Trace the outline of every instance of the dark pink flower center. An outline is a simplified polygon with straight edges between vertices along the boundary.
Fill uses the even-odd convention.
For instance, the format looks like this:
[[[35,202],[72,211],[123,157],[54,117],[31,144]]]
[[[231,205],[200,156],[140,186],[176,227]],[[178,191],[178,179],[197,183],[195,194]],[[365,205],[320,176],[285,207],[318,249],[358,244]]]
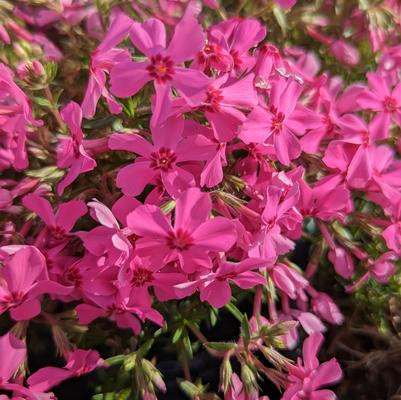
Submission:
[[[272,118],[271,129],[274,133],[278,133],[281,131],[285,116],[282,112],[277,112]]]
[[[173,74],[174,76],[175,71],[174,67],[174,63],[171,58],[167,56],[163,57],[160,53],[155,56],[151,57],[150,64],[147,69],[151,77],[159,83],[164,83],[172,79]]]
[[[204,48],[197,55],[197,59],[198,63],[203,64],[208,63],[206,62],[212,63],[219,62],[222,55],[221,47],[218,45],[213,43],[209,43],[204,46]]]
[[[360,136],[362,141],[362,145],[366,147],[367,146],[369,145],[370,141],[370,135],[369,131],[365,130],[360,133]]]
[[[80,155],[80,148],[79,150],[80,145],[79,141],[74,137],[72,137],[72,142],[73,150],[75,158],[78,158]]]
[[[52,239],[56,241],[60,241],[66,238],[67,234],[66,230],[63,228],[59,226],[50,226],[49,229],[51,237],[50,239]]]
[[[234,66],[235,68],[239,68],[243,63],[243,62],[240,55],[238,51],[234,49],[233,48],[230,52],[231,55],[233,60]]]
[[[81,275],[79,267],[75,265],[71,265],[66,271],[64,275],[65,280],[76,287],[80,287],[82,283],[82,275]]]
[[[322,117],[323,122],[326,126],[326,131],[328,135],[333,135],[335,132],[335,126],[332,121],[329,115],[327,114]]]
[[[147,270],[143,268],[139,268],[137,267],[132,271],[132,275],[131,284],[136,287],[138,287],[142,286],[146,283],[150,282],[153,280],[153,276],[152,272]]]
[[[394,112],[397,108],[397,100],[392,97],[388,96],[384,99],[383,103],[385,110],[389,112]]]
[[[205,101],[206,105],[204,109],[209,112],[219,112],[220,110],[220,105],[223,99],[222,91],[211,86],[210,86],[207,91],[206,99]]]
[[[181,251],[186,250],[187,250],[191,247],[193,243],[193,239],[189,233],[189,232],[180,228],[174,233],[169,233],[167,240],[167,246],[171,248],[172,249],[176,249]]]
[[[12,292],[3,297],[3,298],[0,302],[0,308],[2,308],[14,306],[18,305],[23,301],[25,297],[25,293],[21,292]]]
[[[274,46],[270,44],[266,44],[261,47],[261,51],[268,55],[277,56],[279,55],[279,53],[278,49]]]
[[[128,236],[127,237],[128,240],[132,246],[133,247],[135,247],[136,243],[136,241],[141,237],[133,233]]]
[[[78,376],[80,376],[84,374],[89,373],[92,369],[91,367],[87,365],[83,365],[83,366],[79,368],[75,371],[75,375]]]
[[[175,153],[171,150],[167,148],[162,147],[156,152],[152,152],[150,156],[151,162],[150,167],[156,170],[161,170],[165,172],[166,172],[172,169],[174,165],[177,158]]]

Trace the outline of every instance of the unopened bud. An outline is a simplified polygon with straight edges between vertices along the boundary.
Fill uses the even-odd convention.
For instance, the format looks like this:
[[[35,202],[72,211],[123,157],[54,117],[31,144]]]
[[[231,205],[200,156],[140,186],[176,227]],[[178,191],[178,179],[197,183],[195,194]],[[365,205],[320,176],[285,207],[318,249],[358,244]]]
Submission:
[[[258,387],[257,382],[256,376],[254,372],[247,364],[243,364],[241,368],[241,379],[244,385],[246,393],[251,397],[256,392]]]
[[[221,390],[225,393],[226,393],[230,386],[232,381],[232,372],[233,374],[232,368],[229,357],[225,357],[220,369],[220,382]]]

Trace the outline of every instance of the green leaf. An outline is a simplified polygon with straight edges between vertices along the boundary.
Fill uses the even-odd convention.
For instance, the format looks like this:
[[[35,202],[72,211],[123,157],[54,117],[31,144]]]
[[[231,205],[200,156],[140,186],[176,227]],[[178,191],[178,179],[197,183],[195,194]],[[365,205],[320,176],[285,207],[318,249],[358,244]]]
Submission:
[[[109,358],[105,360],[107,364],[111,366],[116,365],[122,364],[125,359],[127,356],[123,354],[119,355],[117,355]]]
[[[184,330],[182,338],[182,343],[189,358],[192,359],[193,357],[192,345],[188,334],[186,330]]]
[[[181,389],[186,395],[192,399],[199,394],[199,388],[191,382],[183,380],[179,380],[179,385]]]
[[[233,303],[228,303],[230,304],[225,305],[225,308],[240,322],[242,322],[243,318],[243,316],[241,312]]]
[[[143,344],[136,353],[138,357],[139,358],[143,358],[148,352],[151,348],[154,342],[154,338],[150,339]]]
[[[218,309],[214,308],[215,307],[210,307],[209,312],[210,310],[210,322],[212,327],[214,327],[216,324],[218,320]]]
[[[211,349],[221,352],[226,352],[230,350],[235,349],[237,345],[233,342],[208,342],[204,344],[206,345],[205,346]]]
[[[86,121],[83,126],[84,128],[89,129],[96,129],[111,126],[118,118],[114,116],[107,116],[107,117]]]
[[[179,326],[176,331],[175,331],[173,336],[172,338],[172,342],[173,344],[177,343],[179,339],[180,339],[183,333],[183,326]]]
[[[244,314],[243,317],[241,324],[241,332],[245,342],[249,342],[251,338],[251,336],[249,324],[248,318],[246,314]]]
[[[52,108],[52,106],[51,102],[47,99],[42,97],[34,96],[33,95],[32,100],[34,103],[39,105],[43,107]]]

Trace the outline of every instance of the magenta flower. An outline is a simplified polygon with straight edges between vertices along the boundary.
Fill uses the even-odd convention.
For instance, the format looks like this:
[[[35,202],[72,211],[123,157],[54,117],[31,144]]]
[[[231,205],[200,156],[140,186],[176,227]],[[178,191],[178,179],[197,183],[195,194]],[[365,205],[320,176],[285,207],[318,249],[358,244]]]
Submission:
[[[60,204],[55,214],[49,201],[35,194],[29,194],[24,197],[22,202],[24,206],[38,215],[43,221],[46,224],[50,237],[48,238],[50,242],[60,242],[70,237],[71,231],[77,220],[87,213],[87,208],[85,204],[82,200],[73,200]]]
[[[110,265],[121,265],[128,259],[136,239],[132,232],[126,226],[126,216],[142,203],[135,199],[124,196],[114,203],[112,211],[103,204],[96,200],[88,203],[92,217],[102,225],[88,231],[75,232],[75,235],[79,236],[83,242],[86,249],[95,256],[100,257],[106,257],[105,264]],[[116,215],[120,221],[117,220]]]
[[[104,361],[100,357],[98,352],[94,350],[84,350],[78,349],[69,353],[66,356],[67,363],[63,368],[47,367],[42,368],[30,376],[28,379],[29,388],[35,391],[43,392],[47,391],[65,380],[83,375],[89,373],[99,367],[105,367],[106,365]]]
[[[257,105],[257,98],[253,83],[254,78],[254,74],[250,74],[242,79],[230,84],[226,84],[228,77],[227,75],[215,80],[208,88],[206,94],[206,98],[203,103],[203,107],[205,111],[205,115],[213,129],[216,139],[227,142],[235,137],[238,130],[239,126],[246,118],[242,112],[238,110],[239,108],[250,109]]]
[[[237,18],[232,18],[219,23],[213,26],[209,30],[209,42],[217,44],[223,49],[230,54],[232,61],[231,69],[233,75],[240,75],[250,70],[255,65],[255,59],[250,54],[249,50],[254,47],[266,37],[266,29],[258,20],[249,18],[245,19]]]
[[[21,365],[24,361],[26,356],[26,347],[25,343],[21,340],[17,339],[12,333],[8,332],[8,333],[0,337],[0,352],[2,359],[0,367],[0,388],[6,390],[14,390],[11,389],[13,385],[9,388],[7,384],[10,382]]]
[[[57,166],[60,168],[69,168],[67,175],[59,182],[57,190],[59,195],[62,195],[66,187],[70,185],[82,173],[93,170],[96,166],[95,160],[88,155],[83,146],[83,133],[81,129],[82,115],[82,111],[78,104],[72,101],[61,111],[62,117],[70,130],[72,138],[68,138],[64,137],[60,138],[57,153]]]
[[[1,89],[0,102],[0,123],[1,127],[0,146],[0,170],[12,167],[18,170],[26,169],[28,165],[28,160],[26,150],[26,138],[30,130],[30,125],[35,126],[40,126],[43,122],[33,119],[32,112],[28,97],[25,94],[14,82],[12,73],[10,69],[4,65],[0,63],[0,85]]]
[[[288,364],[289,372],[289,384],[281,400],[303,400],[307,399],[314,400],[336,400],[334,392],[321,388],[325,386],[337,383],[342,378],[342,372],[338,363],[334,358],[320,365],[316,355],[323,340],[323,335],[320,333],[314,333],[305,340],[303,346],[303,361],[299,358],[296,365]]]
[[[171,117],[164,124],[153,128],[152,133],[153,145],[137,134],[113,134],[109,140],[109,147],[114,150],[128,150],[140,155],[133,164],[124,167],[119,171],[116,182],[126,196],[135,196],[140,195],[146,185],[155,181],[155,179],[160,178],[164,187],[171,196],[175,197],[183,190],[195,185],[195,180],[191,173],[176,164],[187,161],[206,160],[210,157],[210,147],[204,147],[204,151],[197,151],[197,141],[203,139],[196,134],[187,138],[182,137],[184,126],[182,118]]]
[[[147,61],[139,62],[126,61],[116,64],[111,70],[111,92],[118,97],[129,97],[135,94],[149,81],[154,81],[156,93],[156,99],[152,117],[152,125],[154,126],[163,122],[169,115],[171,107],[171,87],[175,88],[190,106],[196,107],[204,98],[209,79],[202,72],[180,66],[185,61],[192,60],[204,45],[205,39],[202,29],[194,17],[186,14],[176,26],[173,36],[168,47],[166,47],[166,35],[165,28],[162,22],[156,19],[152,18],[141,24],[135,22],[131,29],[130,37],[135,46],[147,57]],[[191,41],[186,40],[190,35]]]
[[[301,153],[301,145],[296,135],[300,135],[304,134],[307,128],[313,128],[316,124],[320,125],[320,122],[316,119],[311,111],[297,104],[298,99],[302,91],[302,87],[297,81],[281,78],[273,82],[270,97],[270,101],[269,106],[260,105],[255,108],[248,116],[242,127],[239,137],[246,143],[265,143],[274,146],[276,158],[284,165],[289,165],[290,161],[298,157]]]
[[[233,282],[234,284],[242,289],[248,289],[260,284],[265,286],[266,282],[264,277],[258,273],[250,270],[260,268],[266,265],[265,261],[258,259],[247,259],[238,263],[233,263],[224,261],[218,264],[216,270],[205,275],[200,275],[199,279],[185,283],[179,284],[174,287],[178,296],[187,296],[191,294],[197,289],[200,291],[200,301],[206,301],[214,307],[220,308],[229,303],[231,298],[231,290],[229,282]]]
[[[76,311],[81,324],[88,324],[100,317],[108,317],[115,322],[119,328],[126,329],[131,329],[137,336],[141,330],[140,321],[144,321],[148,319],[161,326],[163,325],[163,317],[159,312],[151,308],[149,301],[149,297],[138,297],[134,298],[131,294],[135,294],[130,286],[126,286],[118,289],[116,287],[114,293],[104,292],[105,287],[108,291],[109,281],[103,281],[108,275],[96,280],[91,286],[91,289],[96,293],[89,298],[94,304],[83,303],[77,306]]]
[[[106,88],[106,75],[116,63],[127,61],[130,59],[129,53],[125,50],[115,48],[128,34],[132,26],[133,21],[123,13],[119,11],[112,16],[114,16],[107,33],[101,43],[96,49],[92,55],[91,59],[89,81],[82,104],[82,113],[85,118],[92,118],[96,111],[96,106],[101,96],[105,98],[111,113],[116,114],[121,112],[122,107],[110,94]]]
[[[391,208],[390,207],[391,214],[390,214],[392,222],[382,233],[382,236],[385,240],[388,248],[394,251],[396,254],[401,255],[401,197],[397,197],[394,201]]]
[[[44,257],[39,250],[32,246],[5,246],[0,249],[11,254],[4,260],[4,266],[0,272],[0,315],[10,309],[10,315],[13,319],[18,321],[31,319],[38,315],[41,311],[41,305],[38,297],[44,294],[66,295],[72,292],[72,288],[63,286],[56,282],[48,279],[47,271]]]
[[[140,206],[127,217],[129,228],[140,237],[136,243],[137,254],[142,257],[149,257],[151,262],[161,266],[178,259],[184,272],[188,273],[211,269],[212,265],[211,258],[211,253],[229,250],[235,242],[237,235],[234,226],[230,220],[222,217],[209,218],[212,206],[209,194],[200,192],[199,188],[191,188],[182,193],[178,198],[176,203],[174,227],[158,207],[151,205]]]
[[[261,258],[269,261],[269,264],[274,264],[278,256],[286,253],[294,248],[294,242],[283,232],[291,225],[293,225],[293,217],[292,212],[295,212],[295,221],[301,221],[298,211],[294,211],[294,207],[297,203],[299,199],[299,185],[293,184],[288,187],[281,187],[273,185],[268,187],[265,198],[266,204],[261,216],[262,222],[261,228],[256,234],[253,242],[249,251],[249,256],[257,258]]]
[[[357,100],[359,106],[364,109],[370,109],[377,113],[375,119],[378,119],[378,124],[384,132],[385,137],[387,137],[389,132],[390,122],[393,121],[401,128],[401,82],[391,91],[384,78],[380,73],[376,72],[377,73],[367,73],[367,77],[369,85],[369,89],[364,90],[360,95]]]

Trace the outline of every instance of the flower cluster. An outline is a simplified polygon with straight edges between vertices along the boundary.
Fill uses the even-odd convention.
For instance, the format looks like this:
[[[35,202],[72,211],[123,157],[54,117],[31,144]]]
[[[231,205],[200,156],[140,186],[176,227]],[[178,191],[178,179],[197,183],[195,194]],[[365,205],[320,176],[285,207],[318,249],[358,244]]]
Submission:
[[[203,1],[205,11],[194,1],[132,1],[132,6],[102,10],[89,0],[62,0],[59,6],[17,4],[0,29],[3,57],[0,66],[0,169],[4,174],[0,181],[1,236],[0,247],[0,313],[11,329],[0,338],[0,389],[7,392],[0,399],[54,399],[50,390],[65,380],[119,363],[136,377],[138,397],[150,400],[167,389],[155,365],[145,359],[150,337],[164,335],[192,349],[188,331],[206,346],[210,354],[222,358],[220,390],[226,400],[269,399],[257,384],[260,375],[282,389],[282,400],[335,399],[335,393],[325,388],[341,380],[342,372],[335,358],[320,365],[316,355],[328,326],[342,324],[344,318],[332,295],[321,290],[316,276],[326,270],[350,293],[371,280],[383,285],[394,275],[401,252],[401,138],[401,60],[398,47],[382,45],[400,39],[398,34],[362,24],[363,10],[352,10],[359,28],[355,36],[368,35],[379,60],[362,83],[347,83],[329,71],[322,70],[317,55],[299,47],[279,49],[264,23],[256,18],[228,18],[216,0]],[[187,316],[170,325],[181,306],[185,305],[211,313],[226,309],[240,320],[241,330],[238,340],[228,343],[209,343],[198,327],[204,318]],[[104,361],[96,350],[80,348],[75,333],[101,324],[136,339],[140,346]],[[37,321],[50,327],[56,347],[67,363],[61,368],[46,366],[28,375],[26,337]],[[81,66],[69,67],[62,51],[43,34],[50,27],[82,40],[77,57],[88,58],[84,92],[80,92],[57,79],[63,65],[76,78]],[[360,53],[345,38],[337,39],[323,32],[329,20],[312,22],[306,31],[349,69],[360,62]],[[293,257],[300,241],[308,241],[311,249],[307,265],[298,266]],[[275,1],[269,7],[278,15],[289,15],[296,1]],[[294,363],[279,351],[296,348],[303,337],[303,360]],[[187,371],[183,389],[196,399],[204,389],[190,383]],[[253,299],[253,312],[244,317],[239,310],[242,297]],[[386,1],[388,7],[396,11],[398,2]],[[233,372],[232,359],[238,359],[240,368]],[[218,22],[216,11],[225,19]],[[17,54],[6,59],[10,50]]]

